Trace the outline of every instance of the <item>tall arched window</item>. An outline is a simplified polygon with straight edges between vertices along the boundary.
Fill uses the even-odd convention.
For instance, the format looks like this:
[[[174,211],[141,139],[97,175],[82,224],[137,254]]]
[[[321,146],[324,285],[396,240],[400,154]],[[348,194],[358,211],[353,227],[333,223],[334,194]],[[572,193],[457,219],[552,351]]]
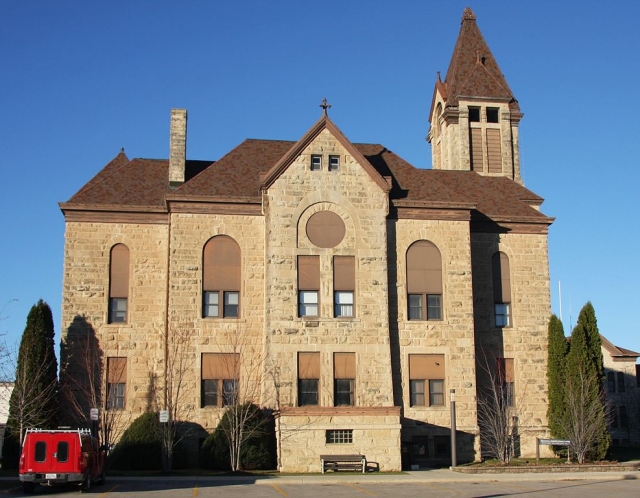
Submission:
[[[510,308],[511,296],[510,273],[510,269],[508,256],[502,252],[496,252],[492,258],[493,289],[494,303],[495,327],[506,327],[510,326]]]
[[[239,301],[241,286],[241,255],[239,246],[230,236],[220,235],[212,238],[205,244],[203,252],[203,317],[239,317],[240,305]]]
[[[407,276],[408,310],[409,320],[442,320],[442,268],[440,251],[434,244],[423,239],[411,245],[407,252]]]
[[[128,300],[129,288],[129,250],[127,246],[123,244],[116,244],[111,248],[110,257],[109,303],[108,323],[122,323],[127,321]]]

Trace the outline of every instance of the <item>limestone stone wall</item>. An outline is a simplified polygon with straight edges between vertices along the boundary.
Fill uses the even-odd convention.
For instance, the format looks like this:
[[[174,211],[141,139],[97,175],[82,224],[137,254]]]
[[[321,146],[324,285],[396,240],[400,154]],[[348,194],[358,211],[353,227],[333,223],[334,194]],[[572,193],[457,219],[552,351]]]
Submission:
[[[369,463],[368,467],[377,466],[381,472],[401,471],[400,438],[400,423],[398,411],[385,413],[351,414],[340,415],[335,413],[328,415],[316,414],[312,413],[301,415],[288,415],[286,411],[277,418],[277,433],[280,439],[281,451],[281,472],[321,472],[320,455],[363,454]],[[336,429],[352,429],[353,442],[346,444],[329,444],[326,439],[326,431]]]
[[[266,278],[265,285],[266,315],[265,332],[268,354],[278,366],[279,406],[296,406],[297,368],[297,352],[316,351],[321,353],[320,405],[333,407],[333,352],[354,352],[356,356],[356,406],[393,406],[391,381],[388,318],[387,256],[379,249],[386,247],[386,217],[388,209],[387,196],[332,134],[326,130],[309,144],[270,188],[267,197],[266,222]],[[336,254],[354,256],[356,280],[354,317],[335,319],[333,312],[333,258]],[[318,255],[320,262],[319,318],[298,317],[297,260],[298,255]],[[333,248],[317,248],[306,236],[306,222],[312,214],[322,210],[333,211],[344,221],[346,232],[344,239]],[[322,171],[310,171],[311,154],[323,155]],[[328,155],[340,155],[340,171],[328,171]]]
[[[525,456],[535,456],[535,437],[547,437],[547,369],[548,321],[551,314],[547,238],[546,234],[518,233],[501,234],[473,233],[472,246],[474,281],[474,299],[479,382],[483,381],[483,372],[488,364],[492,367],[496,357],[513,358],[515,373],[515,402],[519,424],[521,452]],[[504,252],[509,257],[511,290],[510,326],[502,328],[494,327],[493,291],[492,287],[491,258],[496,251]]]
[[[107,357],[127,357],[127,376],[125,412],[118,420],[125,426],[135,416],[156,405],[150,374],[161,370],[164,359],[164,343],[163,338],[167,280],[167,226],[159,224],[143,224],[67,222],[65,234],[62,316],[62,340],[61,363],[65,362],[68,352],[64,346],[69,329],[75,327],[89,336],[95,336],[102,351],[101,367],[106,368]],[[127,323],[108,324],[109,272],[110,250],[117,243],[125,244],[130,250],[130,267]],[[65,372],[61,372],[63,382]]]
[[[604,345],[602,349],[605,377],[604,389],[611,406],[612,411],[615,410],[617,415],[617,427],[610,427],[609,431],[611,435],[612,443],[621,446],[640,447],[640,390],[637,383],[636,374],[636,358],[632,357],[627,358],[613,357]],[[627,414],[627,427],[622,426],[620,414],[620,407],[625,407]],[[613,372],[615,377],[615,391],[609,384],[607,376],[609,372]],[[622,373],[625,387],[621,388],[618,373]]]

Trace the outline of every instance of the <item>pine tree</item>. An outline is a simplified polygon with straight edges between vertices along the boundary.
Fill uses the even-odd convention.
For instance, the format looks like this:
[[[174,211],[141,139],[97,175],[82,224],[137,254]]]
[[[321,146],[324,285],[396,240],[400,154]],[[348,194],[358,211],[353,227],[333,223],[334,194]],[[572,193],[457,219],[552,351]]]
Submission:
[[[15,384],[10,400],[9,409],[8,425],[14,435],[22,437],[25,429],[31,427],[36,427],[49,429],[57,427],[58,403],[57,399],[58,385],[57,375],[58,367],[54,347],[54,325],[52,313],[48,304],[41,300],[29,312],[25,329],[22,336],[18,354]]]
[[[549,428],[553,437],[563,439],[567,437],[563,430],[564,425],[563,420],[566,415],[566,407],[564,403],[564,394],[566,359],[569,348],[564,332],[562,322],[555,314],[551,316],[548,327],[548,369],[547,373],[548,379],[548,420]]]
[[[572,441],[574,445],[583,444],[585,455],[597,461],[604,458],[608,450],[610,439],[607,427],[606,407],[603,382],[604,378],[603,358],[601,348],[602,344],[593,307],[589,301],[581,310],[576,327],[572,331],[570,346],[566,364],[565,401],[573,400],[574,406],[569,408],[568,420],[563,421],[566,428],[573,423],[573,434],[568,434],[575,439],[583,439],[582,443],[576,440]],[[582,423],[582,428],[575,426]]]

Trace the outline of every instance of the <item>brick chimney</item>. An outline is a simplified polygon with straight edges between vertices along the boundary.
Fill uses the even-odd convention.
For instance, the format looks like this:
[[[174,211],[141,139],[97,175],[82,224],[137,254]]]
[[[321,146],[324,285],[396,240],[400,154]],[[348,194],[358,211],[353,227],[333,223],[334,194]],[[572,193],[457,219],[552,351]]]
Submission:
[[[170,134],[170,146],[169,169],[169,186],[173,188],[179,186],[184,183],[185,179],[186,143],[187,109],[171,109]]]

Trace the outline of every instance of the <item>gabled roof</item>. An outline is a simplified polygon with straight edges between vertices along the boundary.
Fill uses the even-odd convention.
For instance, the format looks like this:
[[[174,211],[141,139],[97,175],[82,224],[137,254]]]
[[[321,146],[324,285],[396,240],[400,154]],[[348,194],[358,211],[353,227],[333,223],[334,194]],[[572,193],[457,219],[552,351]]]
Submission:
[[[202,202],[247,202],[260,205],[261,201],[261,189],[267,188],[281,173],[305,142],[247,139],[217,161],[186,161],[185,183],[174,191],[169,187],[168,176],[169,160],[137,159],[130,160],[121,152],[67,202],[59,204],[62,210],[113,211],[167,211],[167,202],[179,200]],[[390,202],[397,206],[444,207],[468,211],[493,220],[530,223],[549,224],[553,221],[533,207],[542,203],[542,198],[508,178],[482,176],[473,171],[450,171],[418,169],[382,145],[374,144],[351,143],[345,140],[345,146],[370,174],[389,194]],[[336,136],[339,131],[329,120],[321,120],[304,136],[308,138],[325,126]]]
[[[261,189],[268,189],[273,183],[316,137],[324,130],[328,130],[354,158],[383,190],[388,193],[390,187],[371,164],[347,138],[329,118],[325,112],[324,114],[294,146],[266,173],[262,182]]]
[[[617,359],[629,359],[635,361],[639,356],[640,358],[640,353],[635,352],[630,350],[618,347],[614,345],[601,334],[600,335],[602,342],[602,346],[608,351],[612,358]]]
[[[510,89],[508,84],[476,23],[476,16],[468,6],[463,13],[460,30],[444,82],[444,92],[439,87],[439,82],[436,83],[436,91],[440,91],[448,106],[457,107],[460,97],[470,97],[506,100],[513,111],[519,112],[518,103]]]

